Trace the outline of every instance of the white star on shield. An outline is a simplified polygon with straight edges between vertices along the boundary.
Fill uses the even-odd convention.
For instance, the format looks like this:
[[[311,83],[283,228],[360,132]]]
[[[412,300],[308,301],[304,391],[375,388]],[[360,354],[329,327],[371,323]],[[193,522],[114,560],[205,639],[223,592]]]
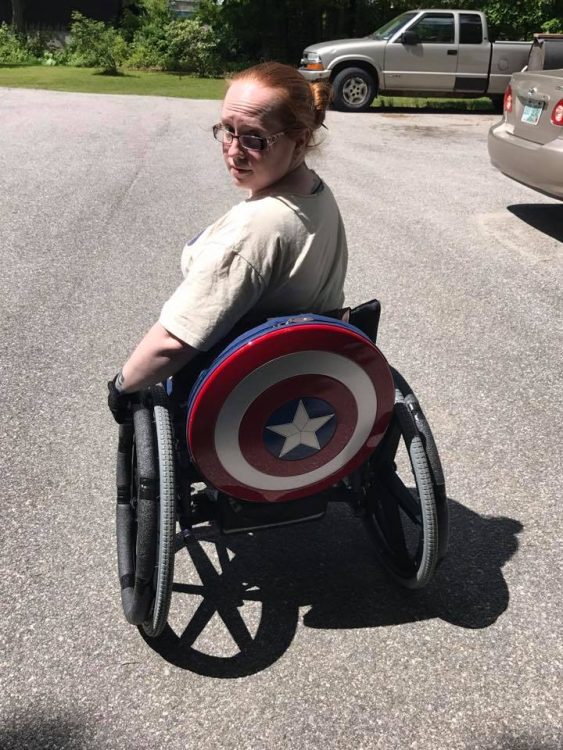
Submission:
[[[286,438],[279,456],[280,458],[298,446],[302,445],[319,450],[321,448],[316,434],[319,429],[335,416],[335,413],[310,419],[302,400],[300,400],[292,422],[273,426],[267,426],[268,429]]]

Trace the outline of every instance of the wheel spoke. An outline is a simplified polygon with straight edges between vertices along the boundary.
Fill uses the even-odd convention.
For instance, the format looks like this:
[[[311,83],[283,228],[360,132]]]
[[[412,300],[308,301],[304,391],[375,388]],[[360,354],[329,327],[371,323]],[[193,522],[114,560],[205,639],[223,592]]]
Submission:
[[[220,605],[218,613],[234,641],[241,652],[248,648],[252,644],[253,639],[239,610],[236,606],[227,608]]]
[[[195,568],[201,581],[206,585],[210,586],[218,582],[222,574],[217,573],[215,568],[205,551],[199,540],[192,539],[189,544],[188,551]]]
[[[203,599],[184,631],[181,637],[181,644],[192,646],[210,621],[217,610],[215,605],[211,600]]]
[[[382,475],[382,480],[393,499],[409,518],[414,523],[418,526],[422,526],[422,518],[419,504],[413,495],[412,491],[406,486],[393,468],[389,467]]]
[[[401,430],[396,416],[394,413],[388,427],[381,445],[381,454],[390,460],[394,460],[398,450],[401,437]]]
[[[231,565],[231,561],[229,557],[228,551],[226,546],[222,544],[216,544],[216,548],[220,567],[223,575],[229,570]]]
[[[391,552],[401,558],[406,560],[409,558],[402,521],[399,511],[399,507],[396,501],[387,491],[385,487],[382,485],[377,488],[377,497],[373,511],[375,520],[381,531],[384,539]]]

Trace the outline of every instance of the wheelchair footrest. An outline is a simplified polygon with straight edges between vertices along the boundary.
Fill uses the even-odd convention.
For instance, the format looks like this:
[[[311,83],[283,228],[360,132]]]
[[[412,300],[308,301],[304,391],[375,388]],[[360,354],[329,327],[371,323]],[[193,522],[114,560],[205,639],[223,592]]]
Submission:
[[[328,494],[323,493],[302,499],[285,502],[267,503],[246,502],[221,493],[218,499],[218,518],[221,531],[227,534],[288,525],[321,518],[325,514],[328,502]]]

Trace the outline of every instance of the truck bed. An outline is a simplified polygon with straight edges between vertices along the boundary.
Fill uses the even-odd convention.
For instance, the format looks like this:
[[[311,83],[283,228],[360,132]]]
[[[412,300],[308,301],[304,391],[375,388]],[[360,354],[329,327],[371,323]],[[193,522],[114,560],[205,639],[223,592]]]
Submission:
[[[507,86],[513,71],[520,71],[526,66],[532,42],[523,41],[499,41],[492,44],[492,51],[488,94],[502,94]]]

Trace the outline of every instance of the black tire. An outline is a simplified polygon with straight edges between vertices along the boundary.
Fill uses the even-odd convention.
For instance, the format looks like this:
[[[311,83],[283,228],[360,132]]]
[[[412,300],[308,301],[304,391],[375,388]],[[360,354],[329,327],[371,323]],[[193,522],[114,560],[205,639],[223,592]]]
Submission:
[[[339,111],[350,112],[363,112],[368,110],[373,100],[377,93],[377,87],[373,76],[365,70],[360,68],[352,67],[343,69],[333,78],[333,107]]]
[[[158,502],[159,506],[156,555],[156,567],[153,581],[154,591],[154,603],[148,618],[141,624],[145,634],[150,637],[157,637],[166,626],[172,593],[174,570],[176,515],[176,493],[174,441],[172,422],[168,406],[168,399],[162,385],[150,388],[152,401],[158,460]]]
[[[497,114],[502,114],[504,110],[504,94],[494,95],[490,96],[493,106],[494,112],[499,113]]]
[[[120,426],[117,466],[117,542],[118,564],[123,609],[127,622],[139,626],[148,637],[157,637],[166,625],[173,583],[175,519],[176,509],[173,435],[166,394],[160,385],[150,390],[154,408],[138,405],[133,407],[133,424]]]
[[[428,584],[434,573],[438,560],[438,525],[435,496],[431,471],[423,443],[413,416],[400,390],[396,387],[393,417],[380,447],[370,462],[370,480],[366,489],[366,524],[374,540],[376,555],[389,574],[402,586],[411,589],[419,589]],[[397,465],[399,451],[407,457],[410,471],[403,465]]]
[[[395,386],[401,393],[415,421],[420,436],[422,440],[430,468],[435,496],[438,525],[438,563],[446,556],[449,540],[449,510],[443,469],[432,432],[418,400],[412,389],[402,375],[395,369],[391,368]]]

